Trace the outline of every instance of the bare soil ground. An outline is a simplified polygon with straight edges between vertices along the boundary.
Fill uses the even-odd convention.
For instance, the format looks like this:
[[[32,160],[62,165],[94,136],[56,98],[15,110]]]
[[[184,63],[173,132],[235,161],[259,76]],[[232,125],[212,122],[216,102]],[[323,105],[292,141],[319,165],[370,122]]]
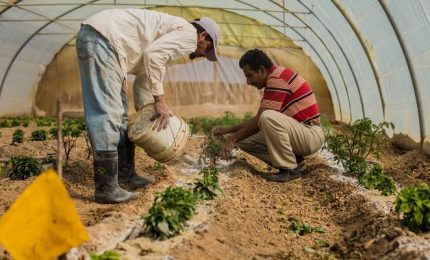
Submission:
[[[215,200],[204,206],[205,216],[198,224],[179,236],[180,240],[155,254],[156,248],[166,243],[145,238],[151,246],[143,246],[142,238],[136,238],[114,246],[127,259],[161,258],[163,256],[171,256],[176,259],[349,259],[416,259],[428,255],[429,245],[425,242],[430,238],[428,234],[413,234],[403,227],[394,212],[384,212],[375,206],[376,201],[393,201],[394,197],[386,198],[372,192],[367,193],[357,192],[359,188],[353,183],[335,178],[339,174],[319,156],[306,161],[304,168],[304,178],[288,183],[275,183],[264,180],[261,176],[274,171],[263,163],[250,156],[240,153],[236,161],[223,167],[221,184],[224,192]],[[138,199],[129,203],[117,205],[100,205],[93,202],[92,158],[86,159],[85,141],[80,139],[68,165],[64,166],[64,182],[75,203],[83,223],[88,227],[95,227],[105,219],[119,214],[138,217],[151,206],[154,194],[168,186],[192,180],[193,176],[187,171],[194,166],[201,151],[202,138],[195,137],[187,144],[186,155],[174,162],[165,165],[164,169],[158,170],[153,169],[155,161],[147,156],[141,149],[137,150],[137,170],[140,175],[156,177],[157,182],[145,189],[140,189],[141,194]],[[386,172],[393,177],[400,186],[409,185],[422,181],[430,183],[430,159],[416,151],[403,151],[390,145],[385,148],[385,153],[380,161],[385,165]],[[22,144],[10,145],[14,128],[2,128],[0,140],[0,158],[8,158],[18,155],[27,155],[35,157],[42,157],[55,152],[55,140],[40,142],[26,141]],[[5,172],[0,178],[0,215],[4,213],[24,189],[32,182],[33,178],[22,181],[12,181]],[[322,227],[326,232],[300,236],[289,230],[293,219],[301,220],[315,227]],[[28,139],[34,126],[23,128]],[[86,247],[91,248],[91,240]]]

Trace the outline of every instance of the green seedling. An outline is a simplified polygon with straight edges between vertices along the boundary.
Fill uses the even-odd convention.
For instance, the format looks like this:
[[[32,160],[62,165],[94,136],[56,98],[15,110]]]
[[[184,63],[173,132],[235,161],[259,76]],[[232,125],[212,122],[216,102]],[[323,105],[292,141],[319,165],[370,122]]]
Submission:
[[[52,127],[54,128],[50,128],[49,131],[49,136],[52,138],[57,139],[57,127]]]
[[[186,221],[190,219],[196,210],[197,198],[192,191],[190,191],[181,187],[168,187],[163,193],[157,195],[152,205],[147,214],[143,216],[145,225],[144,228],[147,233],[151,236],[158,239],[163,240],[173,236],[184,230],[184,225]]]
[[[330,247],[330,245],[327,241],[320,239],[316,239],[315,242],[316,242],[316,246],[319,248],[326,247]]]
[[[39,127],[51,127],[56,126],[57,122],[55,118],[39,117],[35,119],[36,125]]]
[[[206,117],[194,118],[187,121],[193,134],[201,132],[207,135],[211,133],[212,128],[218,125],[227,126],[231,126],[235,125],[240,124],[247,121],[252,117],[252,113],[248,112],[245,114],[243,118],[236,117],[232,112],[226,111],[221,117],[217,118],[212,118]]]
[[[37,131],[33,131],[31,135],[31,140],[34,141],[45,141],[47,138],[47,131],[45,130],[35,130]]]
[[[424,183],[417,186],[406,187],[401,190],[397,197],[395,204],[396,204],[395,208],[396,212],[403,214],[403,223],[411,230],[415,232],[424,231],[430,230],[430,189],[428,185]]]
[[[382,145],[388,142],[389,139],[385,133],[387,129],[394,129],[394,124],[387,122],[383,122],[377,125],[373,124],[371,120],[367,118],[357,120],[348,127],[347,134],[343,135],[329,134],[326,138],[325,148],[333,152],[335,160],[343,165],[348,172],[357,174],[359,176],[365,173],[367,168],[366,158],[371,154],[378,158],[382,152]]]
[[[12,140],[12,144],[21,143],[24,141],[24,134],[23,130],[19,129],[16,129],[13,133]]]
[[[77,139],[81,136],[82,132],[79,127],[75,124],[72,123],[75,121],[68,121],[66,120],[62,130],[62,138],[63,146],[65,153],[66,161],[65,159],[65,164],[67,164],[70,158],[71,151],[76,147]]]
[[[382,152],[382,145],[388,142],[388,137],[385,132],[390,129],[394,130],[394,125],[389,122],[382,122],[377,125],[372,123],[371,119],[365,118],[356,121],[347,127],[347,133],[343,135],[337,135],[330,131],[325,131],[326,137],[325,149],[330,150],[334,155],[335,161],[342,164],[348,172],[354,174],[358,179],[360,184],[369,189],[377,189],[384,195],[390,195],[396,192],[395,184],[392,178],[384,174],[383,167],[381,164],[369,164],[367,160],[368,156],[372,155],[379,159]]]
[[[290,227],[290,231],[291,230],[296,234],[297,234],[301,236],[309,234],[314,232],[321,233],[325,233],[325,229],[321,227],[312,227],[311,225],[301,221],[296,220],[292,220]]]
[[[2,118],[0,122],[0,127],[5,128],[11,127],[12,125],[12,123],[10,119],[6,118]]]
[[[311,254],[313,254],[319,258],[316,259],[323,259],[332,260],[337,259],[335,255],[331,253],[326,251],[327,249],[316,248],[312,247],[304,247],[304,252]]]
[[[330,199],[330,195],[326,192],[324,192],[323,195],[323,202],[328,202]]]
[[[219,172],[217,168],[213,167],[207,167],[200,172],[203,176],[203,178],[197,182],[195,183],[194,194],[201,200],[213,200],[217,195],[217,191],[222,191],[220,187],[218,178],[219,174]]]
[[[21,125],[21,120],[18,118],[15,118],[11,119],[11,125],[12,127],[16,127]]]
[[[57,166],[57,157],[56,159],[55,155],[52,154],[42,160],[41,163],[43,169],[52,168],[56,168]]]
[[[366,173],[359,177],[359,183],[366,188],[371,190],[375,189],[380,191],[382,195],[388,196],[394,194],[396,191],[396,187],[393,178],[384,174],[383,167],[381,164],[377,163],[378,164],[371,164],[369,168],[370,168]]]
[[[206,141],[203,145],[203,152],[201,156],[200,154],[199,160],[199,164],[202,164],[202,160],[203,161],[209,160],[209,165],[213,166],[214,165],[216,164],[216,160],[219,158],[219,154],[223,144],[224,138],[220,137],[208,136]]]
[[[117,252],[113,250],[109,250],[104,252],[102,252],[104,253],[99,255],[97,254],[90,254],[90,259],[93,260],[120,260],[121,258],[120,254]]]
[[[157,163],[156,161],[152,167],[152,170],[157,171],[162,171],[164,169],[164,165],[161,163],[157,161]]]
[[[30,119],[26,117],[14,117],[12,118],[4,118],[0,120],[0,127],[17,127],[19,126],[28,127]]]
[[[21,125],[24,127],[28,127],[30,122],[30,119],[26,117],[24,118],[22,118],[21,121]]]
[[[330,122],[326,117],[322,116],[320,118],[321,127],[323,130],[325,136],[332,135],[333,133],[333,128]]]
[[[40,166],[39,164],[34,158],[26,156],[19,156],[15,157],[12,157],[10,161],[12,165],[11,174],[10,172],[9,178],[15,180],[22,180],[27,179],[27,178],[32,176],[36,176],[40,174]]]
[[[66,156],[66,164],[68,163],[70,156],[72,150],[76,147],[76,143],[79,137],[83,136],[85,138],[87,149],[87,159],[91,157],[92,151],[84,119],[80,119],[74,120],[68,119],[63,122],[62,131],[62,138],[63,146]],[[49,134],[52,138],[57,139],[57,127],[54,127],[49,130]]]

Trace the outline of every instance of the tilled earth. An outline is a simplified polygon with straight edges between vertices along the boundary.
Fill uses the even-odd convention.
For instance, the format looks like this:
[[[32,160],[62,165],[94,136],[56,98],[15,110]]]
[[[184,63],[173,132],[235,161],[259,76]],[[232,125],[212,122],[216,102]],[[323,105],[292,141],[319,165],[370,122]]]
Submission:
[[[203,218],[177,238],[171,239],[170,245],[165,246],[167,242],[154,241],[146,237],[129,239],[124,242],[103,247],[97,244],[97,235],[82,247],[89,251],[116,248],[127,259],[157,259],[167,255],[177,259],[330,259],[338,258],[343,259],[407,259],[428,258],[430,247],[428,234],[415,235],[402,226],[396,214],[377,205],[392,205],[395,197],[383,197],[373,191],[364,191],[348,179],[343,177],[320,156],[307,160],[303,168],[304,178],[288,183],[268,182],[261,176],[275,171],[253,157],[240,152],[234,162],[221,164],[221,184],[224,191],[215,200],[204,205],[200,210],[205,213]],[[189,171],[197,172],[199,168],[197,164],[203,138],[193,137],[187,146],[185,155],[176,161],[164,165],[164,169],[156,169],[154,160],[150,158],[141,150],[137,149],[137,168],[139,174],[154,177],[157,181],[146,189],[140,189],[139,199],[125,204],[115,205],[100,205],[93,202],[92,158],[86,159],[85,141],[80,138],[77,149],[73,150],[69,164],[64,166],[64,181],[74,201],[83,223],[88,227],[103,232],[102,221],[107,218],[137,218],[148,210],[156,193],[171,185],[191,183],[196,176]],[[392,176],[400,186],[413,184],[422,181],[430,183],[430,159],[416,151],[404,151],[388,145],[381,160],[387,173]],[[42,157],[56,151],[55,139],[41,142],[26,141],[22,144],[10,145],[14,128],[0,129],[0,159],[20,155]],[[34,178],[23,181],[8,180],[6,172],[0,179],[0,214],[4,213]],[[300,236],[291,231],[290,227],[293,220],[303,221],[314,227],[322,227],[326,232]],[[28,138],[35,126],[24,129]]]

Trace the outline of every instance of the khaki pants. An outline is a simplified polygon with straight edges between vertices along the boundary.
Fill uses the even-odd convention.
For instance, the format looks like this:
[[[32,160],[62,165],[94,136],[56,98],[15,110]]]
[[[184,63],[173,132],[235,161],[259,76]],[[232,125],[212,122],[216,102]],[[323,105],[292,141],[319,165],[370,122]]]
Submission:
[[[258,122],[260,131],[257,133],[237,143],[236,146],[242,150],[260,159],[270,165],[276,168],[282,168],[293,169],[297,167],[296,159],[295,155],[305,156],[310,155],[318,151],[322,146],[324,142],[324,136],[323,131],[320,126],[310,126],[299,122],[292,118],[274,110],[266,110],[261,115]]]

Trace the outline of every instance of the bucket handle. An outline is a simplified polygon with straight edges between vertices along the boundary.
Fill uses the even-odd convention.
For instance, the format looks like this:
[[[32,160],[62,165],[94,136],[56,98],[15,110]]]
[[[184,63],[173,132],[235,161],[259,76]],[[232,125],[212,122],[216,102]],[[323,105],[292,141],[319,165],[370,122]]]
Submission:
[[[177,145],[176,140],[178,134],[179,134],[179,130],[178,133],[176,135],[175,135],[171,126],[169,122],[169,127],[172,133],[172,136],[174,136],[174,147],[178,146]],[[180,118],[179,122],[180,120],[180,126],[179,128],[180,130],[183,124],[182,120]]]

